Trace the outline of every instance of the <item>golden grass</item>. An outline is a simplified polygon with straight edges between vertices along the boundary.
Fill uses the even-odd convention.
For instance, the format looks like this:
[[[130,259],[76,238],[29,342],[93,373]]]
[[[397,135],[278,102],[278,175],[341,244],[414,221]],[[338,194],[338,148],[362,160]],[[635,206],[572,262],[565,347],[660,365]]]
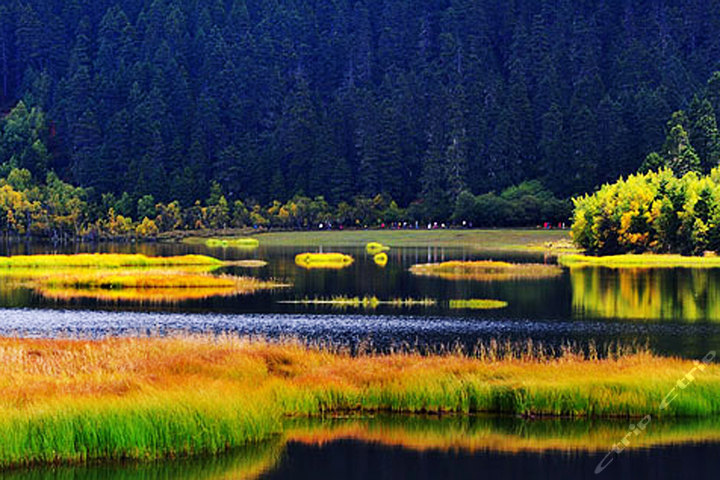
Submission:
[[[373,256],[373,260],[375,264],[381,267],[385,267],[387,264],[389,259],[387,254],[383,252],[384,253],[380,253]]]
[[[225,266],[232,266],[244,268],[262,268],[268,265],[268,262],[263,260],[238,260],[234,261],[226,261],[222,264]]]
[[[479,310],[490,309],[500,309],[508,306],[508,302],[499,300],[477,299],[460,299],[456,300],[450,300],[449,305],[450,309],[475,309]]]
[[[321,298],[286,301],[281,301],[278,303],[285,304],[312,305],[321,306],[330,306],[341,309],[352,308],[357,308],[374,309],[383,306],[390,306],[398,308],[406,308],[420,306],[433,306],[437,304],[436,300],[427,298],[423,299],[402,298],[398,298],[387,300],[381,300],[374,296],[356,297],[337,296],[330,298]]]
[[[714,256],[695,257],[670,254],[623,254],[625,255],[601,256],[573,255],[562,255],[558,260],[561,265],[572,267],[580,267],[595,266],[611,268],[720,268],[720,257]]]
[[[390,250],[390,247],[389,247],[377,242],[371,242],[366,245],[366,252],[370,255],[376,255]]]
[[[222,266],[223,262],[215,258],[201,255],[192,255],[165,257],[150,257],[140,254],[76,254],[72,255],[26,255],[6,257],[0,257],[0,269],[26,268],[42,268],[51,269],[68,267],[77,268],[105,268],[103,269],[138,267],[153,267]]]
[[[3,366],[0,390],[0,465],[90,460],[96,458],[152,458],[219,451],[267,438],[283,431],[282,418],[336,412],[490,412],[581,417],[633,416],[710,416],[720,414],[720,366],[710,365],[695,374],[696,380],[663,412],[658,411],[660,401],[695,365],[689,360],[659,357],[645,351],[601,359],[567,351],[556,357],[520,351],[502,356],[496,347],[482,350],[479,357],[454,354],[424,356],[413,352],[351,356],[348,352],[310,347],[291,342],[271,343],[229,337],[179,336],[168,338],[110,338],[99,340],[0,339],[0,362]]]
[[[295,418],[284,421],[285,440],[310,445],[321,445],[340,440],[353,440],[423,452],[428,451],[460,451],[471,452],[488,451],[508,453],[560,451],[567,452],[605,452],[628,434],[628,422],[618,421],[591,422],[587,420],[569,419],[537,419],[533,420],[498,418],[494,416],[471,416],[451,415],[439,417],[429,417],[421,415],[401,416],[380,415],[374,418],[329,418],[321,420],[310,418]],[[644,448],[700,442],[720,442],[720,419],[712,417],[701,419],[671,420],[657,421],[640,436],[633,438],[629,448]]]
[[[308,269],[342,269],[351,265],[354,261],[352,256],[340,253],[303,253],[296,255],[295,260],[296,265]]]
[[[448,261],[443,263],[417,264],[412,266],[409,271],[415,275],[441,278],[451,280],[497,281],[521,279],[537,279],[557,276],[562,274],[562,269],[556,265],[534,264],[517,264],[495,261]]]

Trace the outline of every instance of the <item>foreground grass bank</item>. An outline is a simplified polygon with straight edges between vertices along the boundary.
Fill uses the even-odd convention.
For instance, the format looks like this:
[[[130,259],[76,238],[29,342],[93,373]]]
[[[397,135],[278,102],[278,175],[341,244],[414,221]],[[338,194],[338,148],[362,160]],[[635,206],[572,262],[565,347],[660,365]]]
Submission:
[[[60,340],[0,339],[0,360],[4,367],[0,388],[0,466],[126,458],[144,459],[218,452],[283,433],[283,418],[343,412],[482,412],[583,417],[634,417],[659,412],[659,402],[694,366],[692,361],[654,356],[646,351],[601,359],[569,353],[550,357],[523,351],[504,357],[496,348],[482,349],[476,358],[459,354],[426,356],[413,353],[351,356],[347,353],[307,347],[292,343],[274,344],[230,338],[180,337],[135,339],[113,338],[97,341]],[[664,417],[720,415],[720,366],[710,365],[695,375],[697,380],[661,413]]]

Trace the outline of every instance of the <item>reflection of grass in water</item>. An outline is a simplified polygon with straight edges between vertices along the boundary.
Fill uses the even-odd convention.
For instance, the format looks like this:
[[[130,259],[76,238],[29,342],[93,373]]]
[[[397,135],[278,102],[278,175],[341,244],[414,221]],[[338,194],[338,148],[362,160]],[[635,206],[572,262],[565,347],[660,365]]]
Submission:
[[[427,298],[423,299],[401,298],[397,298],[383,301],[374,296],[356,297],[337,296],[330,298],[321,298],[286,301],[281,301],[277,303],[286,304],[313,305],[324,306],[330,306],[341,309],[350,308],[359,308],[374,309],[383,306],[390,306],[400,308],[404,308],[418,306],[434,306],[437,302],[436,300]]]
[[[223,261],[210,257],[201,255],[191,255],[167,257],[150,257],[140,254],[77,254],[73,255],[39,255],[0,257],[0,268],[4,269],[19,268],[43,268],[52,269],[63,267],[103,268],[152,267],[187,266],[221,266]]]
[[[720,268],[720,257],[716,256],[696,257],[684,256],[672,254],[661,255],[655,254],[626,254],[624,255],[603,256],[567,255],[561,256],[558,260],[560,264],[572,267],[598,266],[612,268]]]
[[[715,286],[714,272],[704,269],[677,271],[637,269],[624,269],[610,270],[598,268],[573,268],[570,273],[573,309],[580,314],[605,318],[681,320],[692,321],[705,319],[720,320],[720,291]]]
[[[280,463],[284,445],[282,439],[277,437],[270,440],[243,446],[221,455],[203,456],[196,458],[181,458],[148,462],[123,462],[92,465],[62,465],[49,468],[37,467],[26,470],[14,470],[0,471],[0,480],[165,480],[169,479],[190,480],[252,479],[258,478],[272,470]]]
[[[413,265],[409,271],[415,275],[435,277],[454,280],[497,281],[519,279],[537,279],[557,276],[562,273],[562,269],[556,265],[533,264],[517,264],[495,261],[447,261],[449,262]]]
[[[461,299],[459,300],[450,300],[449,305],[450,309],[476,309],[480,310],[487,309],[498,309],[508,307],[508,302],[499,300],[477,299]]]
[[[607,416],[640,416],[658,412],[659,400],[694,366],[692,361],[658,357],[643,351],[600,359],[591,351],[586,356],[570,350],[542,355],[532,348],[503,354],[501,347],[492,344],[475,358],[458,353],[435,355],[415,352],[353,355],[345,351],[310,347],[291,342],[277,344],[236,338],[179,336],[170,338],[110,338],[96,341],[0,338],[0,362],[3,366],[0,395],[0,465],[121,458],[150,459],[171,456],[216,452],[265,439],[283,431],[282,418],[287,415],[304,416],[343,412],[489,412],[596,417]],[[717,415],[720,411],[720,366],[711,365],[696,374],[696,381],[662,413],[665,417]]]
[[[442,230],[379,230],[303,232],[274,232],[260,234],[256,236],[265,246],[310,247],[324,246],[333,247],[364,247],[372,241],[391,247],[410,247],[473,248],[482,250],[531,251],[548,251],[548,243],[554,245],[560,241],[564,245],[569,239],[569,232],[557,230],[527,229],[461,230]]]
[[[354,261],[352,256],[340,253],[304,253],[296,255],[295,260],[296,265],[308,269],[341,269],[350,266]]]
[[[376,417],[316,418],[292,418],[284,421],[285,438],[290,441],[314,445],[320,445],[339,440],[353,440],[419,451],[449,451],[461,450],[470,452],[487,451],[512,453],[558,451],[571,452],[590,451],[607,451],[628,434],[630,422],[622,420],[610,420],[594,421],[575,419],[528,419],[489,416],[458,416],[430,417],[414,415],[381,415]],[[700,442],[720,442],[720,419],[711,417],[704,419],[673,419],[657,420],[639,436],[633,436],[629,449]]]

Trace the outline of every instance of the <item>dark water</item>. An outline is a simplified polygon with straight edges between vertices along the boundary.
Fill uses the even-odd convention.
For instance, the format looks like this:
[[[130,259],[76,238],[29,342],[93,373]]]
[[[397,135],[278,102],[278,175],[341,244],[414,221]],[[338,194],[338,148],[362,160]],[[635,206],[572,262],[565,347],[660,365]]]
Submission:
[[[351,253],[357,261],[342,271],[306,270],[294,264],[294,255],[315,248],[261,248],[249,251],[177,244],[141,245],[104,245],[94,246],[85,245],[56,249],[41,245],[14,245],[0,250],[3,254],[97,251],[169,255],[201,253],[229,260],[262,259],[270,263],[262,269],[224,268],[221,272],[278,279],[290,283],[293,287],[243,296],[206,299],[165,305],[112,302],[89,299],[51,300],[32,290],[8,285],[0,279],[0,333],[40,336],[69,335],[143,334],[181,330],[196,332],[233,332],[270,337],[289,336],[349,345],[368,342],[380,349],[393,345],[415,345],[431,348],[459,344],[469,348],[492,339],[519,341],[531,340],[555,346],[565,342],[606,344],[615,341],[646,344],[659,353],[698,358],[720,345],[720,269],[696,270],[681,269],[617,270],[594,268],[564,270],[561,276],[534,280],[462,281],[413,276],[408,270],[412,264],[457,259],[487,259],[550,264],[556,259],[537,254],[480,252],[472,249],[431,248],[391,249],[389,265],[382,269],[360,248],[324,249]],[[359,297],[374,296],[381,300],[407,298],[436,300],[438,305],[401,308],[383,305],[373,309],[291,304],[281,302],[336,296]],[[450,310],[448,300],[472,298],[505,300],[508,308],[493,310]]]
[[[459,343],[467,347],[493,339],[542,342],[554,346],[565,342],[605,344],[613,341],[646,343],[656,352],[696,358],[720,347],[720,270],[613,270],[593,268],[563,271],[561,276],[543,279],[485,282],[447,280],[412,276],[407,269],[414,264],[456,259],[488,259],[538,263],[555,261],[542,255],[479,252],[469,249],[418,248],[392,249],[387,267],[378,267],[362,249],[328,249],[352,254],[357,262],[341,271],[303,270],[294,264],[294,255],[313,248],[261,248],[251,251],[182,245],[111,245],[70,247],[56,250],[43,245],[18,245],[0,248],[2,254],[90,251],[138,252],[156,255],[203,253],[230,260],[253,258],[267,260],[269,265],[261,269],[227,268],[224,272],[285,280],[293,287],[254,295],[199,300],[166,305],[73,300],[51,300],[30,289],[11,286],[0,277],[0,334],[34,336],[84,336],[158,334],[174,331],[226,332],[275,338],[288,336],[343,345],[370,344],[379,349],[402,344],[434,349]],[[400,417],[378,428],[386,435],[333,435],[321,430],[323,441],[281,439],[212,459],[179,460],[148,465],[114,465],[5,472],[0,478],[34,479],[239,478],[347,478],[354,479],[437,478],[717,478],[720,470],[720,424],[670,426],[684,439],[671,445],[659,441],[624,453],[599,477],[592,472],[604,453],[604,447],[589,451],[576,443],[590,442],[599,431],[607,433],[607,449],[621,438],[626,426],[603,422],[544,427],[528,421],[499,419],[479,425],[421,425]],[[340,296],[375,296],[382,300],[397,298],[435,299],[437,306],[405,308],[383,306],[371,309],[285,304],[281,301]],[[448,300],[470,298],[507,300],[508,308],[488,311],[449,309]],[[537,444],[548,446],[537,451],[510,447],[527,432],[539,434]],[[479,437],[479,448],[457,447],[458,440]],[[456,442],[425,445],[440,432]],[[693,431],[709,442],[692,445]],[[498,435],[511,446],[486,441]],[[561,440],[562,448],[553,447],[552,439]]]

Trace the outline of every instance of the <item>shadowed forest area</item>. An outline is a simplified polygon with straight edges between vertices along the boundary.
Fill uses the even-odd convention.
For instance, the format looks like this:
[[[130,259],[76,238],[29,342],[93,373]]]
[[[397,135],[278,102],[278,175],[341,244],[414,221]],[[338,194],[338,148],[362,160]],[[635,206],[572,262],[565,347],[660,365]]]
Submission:
[[[6,113],[0,134],[0,178],[25,168],[4,184],[17,192],[39,190],[26,195],[27,205],[6,222],[4,230],[88,232],[100,224],[136,219],[135,232],[147,216],[146,231],[167,229],[157,217],[169,204],[184,212],[184,227],[271,224],[284,206],[287,214],[275,223],[296,227],[321,222],[361,226],[398,221],[473,221],[477,225],[530,225],[569,218],[569,198],[644,167],[656,167],[659,159],[645,156],[659,149],[676,124],[682,124],[706,171],[718,161],[716,113],[720,107],[720,64],[720,2],[635,0],[606,2],[463,0],[417,2],[408,0],[311,1],[207,0],[9,0],[0,5],[0,104]],[[311,202],[320,202],[324,216],[305,214]],[[38,207],[60,222],[39,221]],[[517,214],[530,198],[537,206]],[[67,198],[77,198],[77,205],[69,209]],[[670,116],[683,108],[688,117]]]

